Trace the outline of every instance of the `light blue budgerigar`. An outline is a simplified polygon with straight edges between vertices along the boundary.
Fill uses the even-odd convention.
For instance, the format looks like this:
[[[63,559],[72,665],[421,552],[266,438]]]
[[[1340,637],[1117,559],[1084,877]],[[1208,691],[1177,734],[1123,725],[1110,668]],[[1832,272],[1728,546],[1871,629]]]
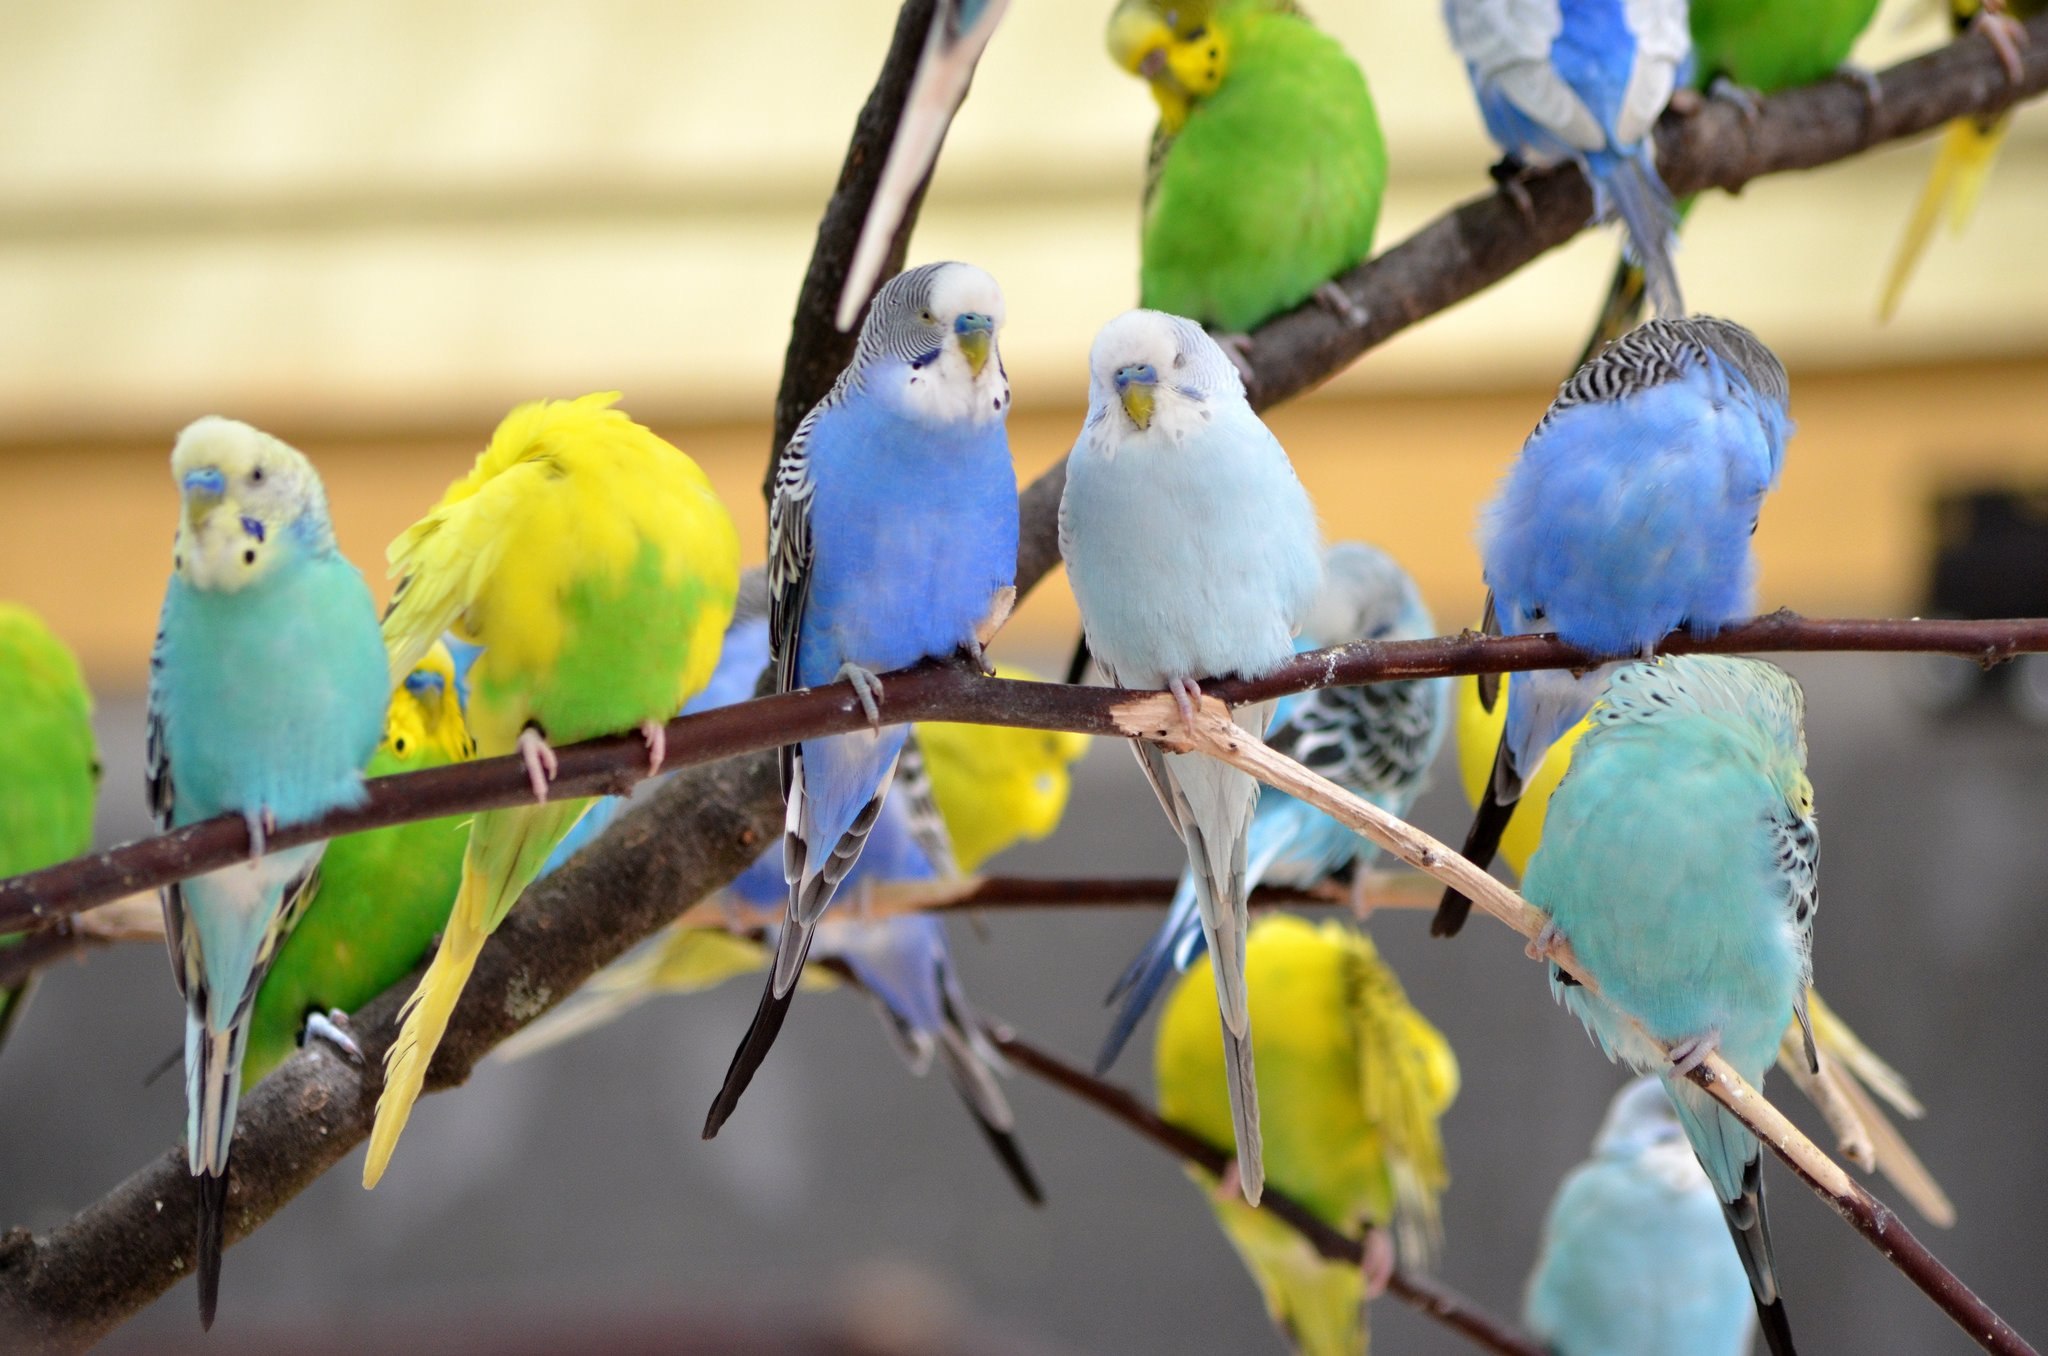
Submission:
[[[1753,1085],[1760,1086],[1791,1015],[1806,1028],[1806,1058],[1818,1071],[1806,1007],[1817,893],[1818,838],[1805,762],[1802,692],[1790,675],[1761,661],[1703,656],[1628,663],[1614,673],[1548,809],[1544,835],[1525,876],[1523,894],[1550,919],[1531,947],[1539,956],[1564,941],[1601,987],[1597,998],[1553,968],[1553,988],[1613,1059],[1662,1076],[1684,1129],[1725,1210],[1771,1352],[1785,1356],[1793,1350],[1766,1229],[1759,1140],[1685,1073],[1715,1051]],[[1621,1014],[1631,1014],[1670,1054],[1645,1039]]]
[[[781,1028],[816,927],[838,884],[857,859],[886,795],[907,728],[879,724],[877,675],[931,659],[967,658],[986,671],[984,650],[1013,605],[1018,528],[1016,481],[1005,429],[1011,394],[995,340],[1005,312],[996,280],[972,265],[948,261],[911,269],[884,284],[870,308],[849,366],[794,433],[778,464],[769,517],[770,634],[778,692],[849,681],[874,728],[784,747],[780,760],[787,810],[784,846],[789,909],[760,1005],[707,1116],[704,1135],[711,1138],[731,1113]]]
[[[1649,299],[1659,316],[1678,317],[1685,312],[1672,256],[1677,244],[1675,204],[1654,168],[1654,127],[1691,60],[1687,0],[1443,0],[1453,45],[1466,65],[1488,133],[1508,157],[1503,173],[1575,161],[1593,189],[1596,221],[1621,220],[1631,256],[1644,267]]]
[[[1423,787],[1450,724],[1451,679],[1426,680],[1323,688],[1279,701],[1266,742],[1390,813],[1404,817]],[[1386,552],[1361,541],[1333,543],[1324,553],[1324,583],[1295,646],[1300,652],[1366,640],[1413,640],[1437,635],[1436,625],[1410,575]],[[1271,787],[1261,787],[1247,846],[1247,890],[1268,882],[1308,888],[1348,870],[1357,886],[1378,856],[1377,846],[1323,812]],[[1169,977],[1185,971],[1206,949],[1192,871],[1184,872],[1166,921],[1117,982],[1108,999],[1118,1007],[1095,1067],[1106,1073]]]
[[[954,114],[964,98],[979,59],[1007,8],[1008,0],[937,0],[923,48],[904,101],[896,130],[849,265],[836,311],[836,326],[843,331],[851,329],[876,282],[911,201],[933,167]]]
[[[1764,498],[1780,475],[1791,427],[1787,374],[1778,359],[1753,333],[1732,321],[1703,317],[1649,320],[1605,348],[1565,382],[1483,514],[1480,545],[1489,597],[1486,630],[1518,634],[1549,632],[1595,656],[1644,656],[1677,627],[1707,637],[1753,615],[1756,568],[1751,545]],[[1510,684],[1503,737],[1463,852],[1482,868],[1489,864],[1524,786],[1551,745],[1590,709],[1609,673],[1604,665],[1582,674],[1550,669],[1521,674]],[[1455,935],[1469,913],[1470,901],[1448,888],[1431,929],[1434,935]],[[1482,700],[1498,687],[1482,682]]]
[[[1755,1320],[1746,1274],[1729,1241],[1719,1200],[1691,1149],[1661,1080],[1647,1075],[1627,1083],[1611,1104],[1588,1159],[1567,1175],[1550,1207],[1524,1305],[1524,1325],[1554,1356],[1747,1356]]]
[[[202,1322],[210,1326],[217,1300],[230,1155],[251,1006],[269,964],[304,903],[325,843],[264,852],[268,833],[363,801],[361,770],[382,737],[390,684],[376,610],[361,574],[337,549],[322,485],[308,459],[282,442],[244,423],[208,416],[187,427],[176,440],[170,466],[182,500],[173,561],[151,662],[147,752],[148,799],[158,827],[167,830],[226,813],[245,819],[255,852],[252,860],[169,885],[160,891],[174,975],[187,1004],[185,1052],[189,1167],[197,1180],[199,1205],[198,1272]]]
[[[1317,598],[1322,570],[1316,513],[1279,442],[1249,407],[1236,366],[1215,342],[1191,319],[1136,309],[1112,320],[1098,334],[1090,355],[1090,408],[1069,460],[1059,519],[1059,540],[1091,652],[1112,683],[1129,688],[1170,690],[1192,731],[1200,678],[1262,675],[1287,660]],[[1170,754],[1148,742],[1132,742],[1138,760],[1186,849],[1221,1009],[1241,1190],[1252,1205],[1261,1199],[1263,1168],[1244,966],[1248,913],[1248,838],[1260,785],[1255,779],[1203,754]],[[1262,737],[1273,710],[1271,702],[1238,706],[1231,716],[1252,738]]]

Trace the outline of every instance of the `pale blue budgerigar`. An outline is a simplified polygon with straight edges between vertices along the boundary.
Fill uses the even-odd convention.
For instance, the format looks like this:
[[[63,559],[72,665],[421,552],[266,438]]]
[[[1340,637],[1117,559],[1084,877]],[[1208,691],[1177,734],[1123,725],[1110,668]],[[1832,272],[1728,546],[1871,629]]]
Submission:
[[[1789,674],[1761,661],[1702,656],[1629,663],[1614,673],[1548,809],[1543,839],[1528,867],[1523,894],[1550,919],[1531,947],[1539,956],[1563,941],[1601,986],[1597,997],[1553,969],[1553,988],[1612,1057],[1663,1077],[1685,1131],[1724,1208],[1771,1352],[1783,1356],[1793,1350],[1766,1226],[1759,1141],[1685,1073],[1716,1051],[1750,1084],[1760,1086],[1791,1015],[1806,1028],[1806,1058],[1818,1071],[1806,1008],[1817,893],[1818,838],[1805,762],[1802,692]]]
[[[1567,1175],[1550,1207],[1524,1305],[1524,1325],[1554,1356],[1746,1356],[1751,1347],[1754,1317],[1747,1277],[1730,1241],[1718,1198],[1690,1147],[1661,1080],[1646,1075],[1627,1084],[1611,1104],[1588,1159]]]
[[[911,201],[935,163],[952,118],[964,98],[979,59],[1007,8],[1008,0],[937,0],[923,48],[903,103],[896,130],[849,265],[837,307],[835,324],[843,331],[851,329],[876,282]]]
[[[1452,680],[1425,679],[1349,687],[1328,687],[1279,701],[1266,742],[1390,813],[1405,816],[1425,782],[1450,724]],[[1324,553],[1324,582],[1295,646],[1300,652],[1366,640],[1413,640],[1437,635],[1436,625],[1410,575],[1386,552],[1361,541],[1333,543]],[[1247,846],[1246,889],[1268,882],[1308,888],[1347,871],[1357,887],[1379,854],[1375,844],[1313,807],[1272,787],[1261,787]],[[1119,1006],[1095,1067],[1106,1073],[1168,979],[1188,968],[1206,949],[1193,874],[1184,872],[1168,918],[1118,981],[1107,1000]]]
[[[1316,514],[1280,443],[1249,407],[1236,366],[1197,323],[1160,312],[1135,309],[1105,324],[1090,352],[1090,410],[1070,455],[1059,520],[1059,540],[1090,648],[1112,683],[1129,688],[1171,690],[1191,731],[1202,677],[1259,676],[1286,661],[1317,597],[1322,572]],[[1256,1205],[1264,1184],[1244,966],[1248,913],[1248,837],[1260,786],[1251,776],[1198,753],[1171,754],[1148,742],[1134,740],[1133,749],[1188,857],[1220,1005],[1241,1190]],[[1254,739],[1262,736],[1273,711],[1269,702],[1237,706],[1231,716]]]
[[[1575,161],[1593,189],[1596,221],[1621,220],[1631,256],[1644,267],[1650,302],[1661,317],[1682,316],[1684,307],[1672,256],[1677,243],[1675,206],[1654,165],[1654,128],[1691,58],[1687,0],[1443,0],[1453,45],[1466,65],[1487,130],[1507,158],[1501,174]]]
[[[964,656],[986,671],[984,650],[1013,605],[1018,532],[1016,480],[1005,429],[1011,394],[995,340],[1005,312],[996,280],[972,265],[948,261],[914,268],[891,280],[876,294],[848,367],[793,434],[776,469],[769,538],[770,635],[778,692],[849,681],[873,728],[784,747],[780,764],[787,809],[784,841],[788,910],[762,1000],[707,1117],[704,1134],[711,1138],[730,1115],[784,1021],[814,930],[879,815],[907,728],[879,724],[877,675],[924,661]]]
[[[167,830],[226,813],[247,821],[253,859],[164,887],[161,896],[174,975],[186,1002],[187,1161],[199,1187],[198,1274],[202,1322],[210,1327],[217,1300],[231,1147],[252,1003],[271,960],[307,898],[325,843],[264,852],[268,833],[363,801],[361,770],[379,745],[391,686],[375,607],[363,577],[337,548],[322,485],[307,458],[275,438],[241,422],[208,416],[187,427],[175,442],[170,466],[182,500],[173,561],[151,662],[147,752],[148,800],[159,828]]]
[[[1565,382],[1482,516],[1481,551],[1489,597],[1486,630],[1518,634],[1548,632],[1596,656],[1645,656],[1674,628],[1708,637],[1753,615],[1756,570],[1751,544],[1764,499],[1779,477],[1791,428],[1788,381],[1780,361],[1753,333],[1734,322],[1705,316],[1646,322],[1604,349]],[[1489,864],[1524,786],[1554,742],[1586,713],[1607,679],[1605,665],[1581,674],[1549,669],[1519,675],[1508,687],[1508,710],[1494,769],[1464,844],[1464,854],[1482,868]],[[1469,913],[1470,900],[1448,888],[1431,929],[1434,935],[1455,935]],[[1498,685],[1482,682],[1482,700],[1490,701]]]

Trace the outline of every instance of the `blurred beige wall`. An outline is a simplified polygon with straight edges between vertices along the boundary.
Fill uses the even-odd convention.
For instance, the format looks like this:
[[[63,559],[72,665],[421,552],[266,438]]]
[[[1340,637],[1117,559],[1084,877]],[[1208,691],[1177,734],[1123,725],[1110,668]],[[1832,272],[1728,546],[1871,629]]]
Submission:
[[[734,5],[697,0],[411,1],[283,6],[251,0],[18,0],[0,10],[10,74],[0,97],[0,431],[0,592],[52,612],[104,684],[139,685],[172,515],[162,457],[177,426],[208,410],[254,419],[308,449],[329,479],[344,543],[373,576],[384,541],[432,501],[515,400],[609,388],[708,464],[758,557],[764,422],[811,233],[894,18],[886,0]],[[1933,148],[1917,143],[1704,203],[1681,256],[1691,303],[1756,327],[1793,365],[1800,436],[1761,536],[1767,602],[1863,611],[1912,605],[1923,563],[1926,489],[1974,477],[2048,479],[2048,270],[2037,267],[2048,208],[2048,115],[2024,111],[1968,237],[1937,241],[1897,321],[1875,325],[1877,284]],[[1092,330],[1134,294],[1137,188],[1151,105],[1100,51],[1106,0],[1019,0],[991,48],[938,175],[913,257],[971,257],[1005,283],[1020,465],[1027,475],[1062,451],[1076,423]],[[1449,623],[1475,603],[1472,514],[1575,352],[1615,248],[1595,233],[1373,354],[1319,393],[1274,417],[1336,533],[1372,535],[1411,561]],[[1369,71],[1395,158],[1383,242],[1485,188],[1489,150],[1432,5],[1326,1],[1314,8]],[[1875,66],[1940,39],[1940,25],[1899,26],[1910,5],[1889,4],[1859,56]],[[1055,589],[1020,617],[1021,640],[1053,643],[1071,604]]]

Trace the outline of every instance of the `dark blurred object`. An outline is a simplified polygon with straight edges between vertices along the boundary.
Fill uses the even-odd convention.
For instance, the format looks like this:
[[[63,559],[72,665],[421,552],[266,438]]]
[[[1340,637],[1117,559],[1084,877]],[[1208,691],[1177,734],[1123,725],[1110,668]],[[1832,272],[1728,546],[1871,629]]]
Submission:
[[[1970,619],[2048,616],[2048,490],[2007,487],[1965,489],[1938,496],[1934,503],[1935,544],[1924,616]],[[1982,700],[2002,700],[2027,723],[2048,728],[2048,661],[2033,655],[1988,670],[1970,660],[1943,656],[1915,656],[1904,664],[1905,691],[1922,709],[1938,714],[1956,713]]]

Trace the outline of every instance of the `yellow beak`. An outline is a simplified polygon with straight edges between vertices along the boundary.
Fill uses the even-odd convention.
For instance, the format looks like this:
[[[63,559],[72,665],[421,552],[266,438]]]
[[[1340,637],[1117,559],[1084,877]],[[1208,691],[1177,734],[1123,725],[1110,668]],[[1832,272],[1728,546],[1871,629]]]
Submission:
[[[1137,428],[1142,431],[1148,428],[1155,408],[1155,389],[1154,385],[1134,382],[1123,387],[1120,398],[1128,416]]]
[[[972,375],[978,378],[987,362],[991,348],[992,333],[986,329],[969,329],[958,334],[959,349],[968,364]]]

